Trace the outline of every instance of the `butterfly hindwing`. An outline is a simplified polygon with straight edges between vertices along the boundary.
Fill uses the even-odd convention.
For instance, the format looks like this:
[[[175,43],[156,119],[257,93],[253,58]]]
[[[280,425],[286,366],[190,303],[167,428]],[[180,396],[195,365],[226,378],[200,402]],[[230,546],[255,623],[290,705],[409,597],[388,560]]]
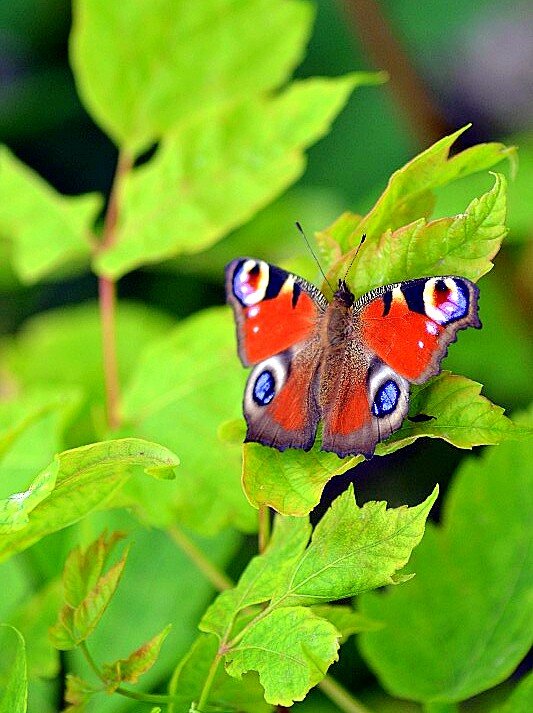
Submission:
[[[247,424],[246,441],[254,441],[283,450],[290,447],[309,450],[313,444],[320,415],[317,399],[317,372],[321,354],[320,346],[315,338],[263,361],[252,370],[245,389],[243,410]]]
[[[294,345],[307,340],[316,332],[318,316],[327,308],[327,301],[318,289],[301,278],[263,261],[247,258],[238,258],[226,266],[226,291],[228,302],[232,305],[236,320],[239,355],[244,366],[256,364],[269,357],[287,350]]]

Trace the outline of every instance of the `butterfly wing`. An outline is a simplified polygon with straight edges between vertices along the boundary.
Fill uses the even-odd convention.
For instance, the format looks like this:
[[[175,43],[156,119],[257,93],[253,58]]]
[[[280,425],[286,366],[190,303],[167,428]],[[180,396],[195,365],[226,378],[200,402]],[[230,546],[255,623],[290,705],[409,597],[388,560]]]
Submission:
[[[237,329],[238,351],[243,365],[249,366],[288,349],[294,345],[309,339],[316,331],[318,322],[327,307],[327,301],[320,291],[302,278],[262,261],[249,258],[238,258],[226,266],[226,292],[227,300],[233,307]]]
[[[470,326],[481,327],[477,313],[478,290],[476,286],[465,278],[447,277],[422,278],[380,288],[361,297],[353,308],[353,331],[342,349],[326,355],[320,379],[320,401],[324,423],[322,448],[342,456],[361,453],[368,457],[373,454],[376,444],[399,428],[408,411],[410,383],[420,384],[440,371],[440,365],[450,343],[455,341],[458,330]]]
[[[451,276],[416,279],[384,287],[363,296],[355,305],[360,325],[360,335],[363,343],[396,372],[412,383],[420,384],[440,371],[440,365],[451,342],[456,340],[458,330],[470,327],[481,328],[478,316],[478,287],[467,279]]]
[[[326,298],[312,285],[301,278],[265,262],[248,258],[241,258],[231,262],[226,268],[226,292],[228,301],[233,307],[237,328],[238,350],[244,366],[255,365],[248,379],[245,391],[243,408],[247,426],[246,441],[254,441],[283,450],[290,447],[308,450],[313,444],[320,415],[317,400],[317,373],[322,351],[319,336],[319,324],[327,306]]]

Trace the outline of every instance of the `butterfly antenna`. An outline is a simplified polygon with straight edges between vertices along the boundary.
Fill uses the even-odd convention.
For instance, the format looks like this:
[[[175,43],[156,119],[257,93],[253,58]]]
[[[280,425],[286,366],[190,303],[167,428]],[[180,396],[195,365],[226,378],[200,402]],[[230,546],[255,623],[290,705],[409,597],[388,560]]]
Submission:
[[[346,281],[348,274],[352,267],[357,256],[358,255],[361,248],[366,239],[366,234],[363,234],[361,238],[360,242],[350,263],[347,269],[344,277],[344,281]]]
[[[328,285],[333,295],[334,291],[325,274],[316,255],[311,246],[301,225],[297,220],[295,225],[303,237],[320,271],[323,276],[325,281]]]

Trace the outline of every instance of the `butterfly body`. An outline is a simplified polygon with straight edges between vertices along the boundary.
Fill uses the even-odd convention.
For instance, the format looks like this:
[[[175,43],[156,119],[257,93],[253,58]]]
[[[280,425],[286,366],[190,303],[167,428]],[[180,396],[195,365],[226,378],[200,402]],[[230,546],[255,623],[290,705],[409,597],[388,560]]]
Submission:
[[[311,449],[319,422],[323,422],[322,449],[336,453],[341,457],[358,454],[372,456],[376,444],[399,428],[408,411],[410,383],[421,383],[440,371],[440,363],[458,330],[468,326],[481,327],[477,315],[477,287],[465,278],[450,276],[422,278],[377,288],[357,300],[344,281],[340,281],[330,303],[316,287],[301,278],[260,260],[240,258],[226,266],[226,293],[236,318],[239,355],[245,366],[254,366],[245,389],[243,409],[247,424],[247,441],[256,441],[279,449],[294,448]]]

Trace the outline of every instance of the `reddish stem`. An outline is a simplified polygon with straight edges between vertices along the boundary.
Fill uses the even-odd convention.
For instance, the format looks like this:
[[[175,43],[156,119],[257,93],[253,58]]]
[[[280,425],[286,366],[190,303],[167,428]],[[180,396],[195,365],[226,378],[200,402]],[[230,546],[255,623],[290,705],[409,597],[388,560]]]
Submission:
[[[99,276],[99,300],[102,330],[103,365],[105,384],[108,427],[115,430],[120,424],[120,391],[116,339],[116,282],[111,278]],[[120,152],[118,159],[112,188],[105,217],[102,239],[98,249],[103,252],[114,244],[116,237],[116,229],[119,213],[119,203],[122,180],[132,167],[133,161],[129,155]]]

